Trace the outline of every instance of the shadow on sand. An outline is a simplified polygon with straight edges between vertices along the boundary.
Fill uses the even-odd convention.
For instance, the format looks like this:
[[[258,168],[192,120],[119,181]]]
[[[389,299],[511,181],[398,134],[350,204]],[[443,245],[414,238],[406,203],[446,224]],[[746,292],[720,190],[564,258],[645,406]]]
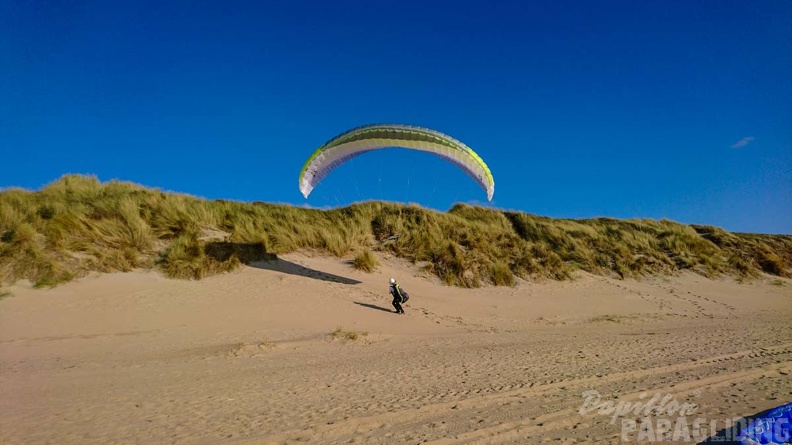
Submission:
[[[288,274],[301,276],[325,281],[351,285],[361,284],[361,281],[316,270],[279,258],[274,260],[252,262],[247,265],[252,267],[280,272]]]
[[[396,311],[394,310],[389,309],[376,305],[367,303],[355,302],[353,302],[357,305],[365,307],[372,309],[393,313]]]
[[[261,243],[218,242],[208,242],[204,247],[205,253],[215,260],[222,263],[230,260],[234,257],[243,263],[252,267],[269,270],[326,281],[352,285],[360,284],[361,281],[316,270],[279,258],[273,253],[267,252],[265,245]]]

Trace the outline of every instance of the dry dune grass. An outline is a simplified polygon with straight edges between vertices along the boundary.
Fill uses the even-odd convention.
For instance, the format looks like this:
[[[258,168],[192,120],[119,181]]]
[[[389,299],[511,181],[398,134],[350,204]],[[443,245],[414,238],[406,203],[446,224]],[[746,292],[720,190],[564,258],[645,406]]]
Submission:
[[[475,288],[484,284],[513,285],[516,278],[564,280],[577,268],[596,274],[630,277],[690,270],[706,276],[729,275],[745,279],[764,273],[788,278],[792,261],[792,236],[730,233],[715,227],[685,225],[666,220],[619,220],[604,218],[584,220],[551,219],[528,214],[460,205],[445,213],[419,207],[380,202],[369,202],[326,211],[271,204],[205,200],[186,195],[160,191],[121,181],[100,182],[92,176],[67,175],[36,192],[10,188],[0,193],[0,283],[29,278],[36,286],[53,286],[93,271],[108,272],[157,267],[170,277],[196,279],[233,269],[243,263],[271,259],[274,255],[309,249],[341,257],[359,253],[359,267],[376,269],[374,251],[385,252],[418,263],[450,285]]]
[[[379,262],[374,254],[370,249],[366,249],[356,256],[353,261],[353,265],[356,269],[361,270],[367,272],[372,272],[376,270],[379,266]]]
[[[367,336],[369,332],[359,332],[352,330],[345,329],[342,327],[337,327],[330,335],[335,339],[353,340],[357,340],[358,338]]]

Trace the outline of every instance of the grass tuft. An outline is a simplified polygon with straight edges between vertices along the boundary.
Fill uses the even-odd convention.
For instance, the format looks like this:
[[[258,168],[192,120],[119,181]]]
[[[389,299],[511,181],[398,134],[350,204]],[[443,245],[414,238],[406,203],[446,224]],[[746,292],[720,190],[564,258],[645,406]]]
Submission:
[[[358,338],[367,336],[369,332],[359,332],[355,331],[347,330],[341,327],[337,327],[332,333],[331,331],[331,336],[335,339],[351,340],[353,341],[358,339]]]
[[[378,268],[380,264],[373,252],[366,248],[364,251],[357,255],[354,259],[352,264],[354,268],[369,273],[374,272]]]

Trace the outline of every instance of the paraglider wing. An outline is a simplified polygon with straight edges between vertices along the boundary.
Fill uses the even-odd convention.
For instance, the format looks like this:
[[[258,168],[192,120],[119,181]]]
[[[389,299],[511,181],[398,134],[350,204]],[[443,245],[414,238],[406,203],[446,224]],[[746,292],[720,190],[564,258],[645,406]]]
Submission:
[[[475,181],[486,191],[488,200],[492,200],[494,193],[494,179],[489,169],[480,156],[463,143],[449,136],[434,130],[414,126],[391,124],[378,124],[358,127],[337,136],[318,148],[305,163],[300,173],[299,180],[300,190],[306,199],[315,186],[334,169],[353,158],[369,151],[391,147],[398,147],[427,152],[436,155],[458,167]]]

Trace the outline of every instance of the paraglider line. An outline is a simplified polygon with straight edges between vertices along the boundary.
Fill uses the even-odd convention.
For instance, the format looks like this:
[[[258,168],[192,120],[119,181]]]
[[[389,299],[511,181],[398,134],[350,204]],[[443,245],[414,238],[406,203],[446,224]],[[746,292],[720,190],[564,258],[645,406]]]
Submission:
[[[438,179],[439,179],[437,175],[435,175],[435,182],[433,190],[429,200],[431,203],[434,194],[438,186]]]
[[[407,183],[406,196],[405,203],[409,203],[410,182],[411,180],[411,170],[412,162],[408,163],[408,176]]]
[[[378,195],[381,200],[382,196],[381,177],[381,176],[383,161],[383,159],[382,152],[379,152],[380,164],[378,171]]]
[[[352,165],[352,174],[353,180],[358,197],[359,202],[362,198],[361,197],[356,178],[356,171],[354,159],[353,158],[350,162]]]

